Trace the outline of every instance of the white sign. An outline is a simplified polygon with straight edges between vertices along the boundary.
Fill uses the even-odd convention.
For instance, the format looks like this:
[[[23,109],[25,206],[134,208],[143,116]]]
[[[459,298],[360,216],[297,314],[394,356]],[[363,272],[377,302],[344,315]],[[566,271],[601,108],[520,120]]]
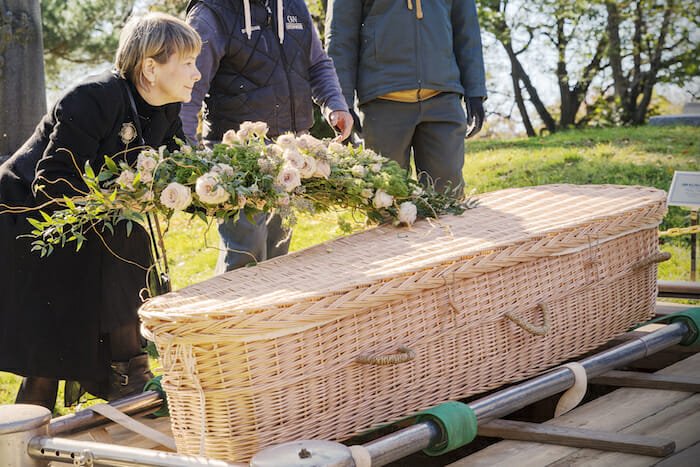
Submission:
[[[668,195],[668,205],[683,206],[694,208],[700,208],[700,172],[675,171],[670,189]]]

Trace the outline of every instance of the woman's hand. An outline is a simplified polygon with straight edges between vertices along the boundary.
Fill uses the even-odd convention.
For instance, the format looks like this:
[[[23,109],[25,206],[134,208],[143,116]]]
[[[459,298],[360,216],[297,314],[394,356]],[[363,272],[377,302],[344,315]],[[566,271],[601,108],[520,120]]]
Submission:
[[[333,140],[338,142],[346,140],[350,136],[353,125],[353,119],[350,113],[346,111],[332,111],[329,116],[329,122],[332,128],[340,134]]]

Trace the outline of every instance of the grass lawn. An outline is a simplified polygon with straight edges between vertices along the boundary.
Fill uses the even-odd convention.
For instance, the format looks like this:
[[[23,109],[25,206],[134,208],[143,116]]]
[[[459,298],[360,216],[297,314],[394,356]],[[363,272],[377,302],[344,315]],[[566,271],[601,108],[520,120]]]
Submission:
[[[539,138],[469,141],[464,174],[468,187],[479,193],[505,188],[556,183],[645,185],[668,190],[674,171],[700,171],[700,127],[641,127],[570,131]],[[190,220],[184,216],[175,216],[165,239],[173,286],[179,288],[204,280],[212,276],[218,252],[218,239],[215,225],[208,226],[197,220]],[[295,251],[341,235],[335,224],[336,214],[326,214],[313,217],[301,216],[294,232],[291,249]],[[659,278],[671,280],[689,280],[689,244],[687,236],[664,240],[663,250],[673,253],[672,260],[659,266]],[[16,376],[0,372],[0,403],[11,403],[20,381]],[[688,211],[672,206],[660,228],[689,226]],[[65,413],[65,409],[58,407],[58,413]]]

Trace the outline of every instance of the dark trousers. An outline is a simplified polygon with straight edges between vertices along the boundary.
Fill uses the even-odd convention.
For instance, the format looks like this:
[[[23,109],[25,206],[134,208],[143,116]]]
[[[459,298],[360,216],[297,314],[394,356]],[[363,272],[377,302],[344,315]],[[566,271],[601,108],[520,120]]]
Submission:
[[[221,273],[242,267],[248,264],[262,261],[287,254],[292,234],[282,226],[282,220],[280,216],[263,213],[256,214],[252,223],[242,213],[237,221],[228,221],[220,223],[218,227],[221,249],[216,269],[216,273]]]
[[[394,160],[407,170],[410,166],[410,157],[412,151],[416,170],[421,180],[424,184],[431,179],[438,191],[443,191],[449,183],[452,188],[464,186],[462,172],[464,161],[464,143],[467,127],[466,115],[460,95],[453,93],[441,93],[425,101],[413,103],[404,103],[380,99],[376,99],[364,104],[360,108],[364,137],[366,146],[388,158]]]

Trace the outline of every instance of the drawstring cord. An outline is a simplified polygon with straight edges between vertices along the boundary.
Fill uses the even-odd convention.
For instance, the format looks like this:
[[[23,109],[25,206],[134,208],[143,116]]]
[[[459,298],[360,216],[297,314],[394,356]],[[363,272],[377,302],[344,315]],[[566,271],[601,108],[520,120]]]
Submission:
[[[416,18],[418,19],[423,19],[422,1],[423,0],[416,0]],[[409,10],[413,10],[413,4],[412,0],[407,0],[407,6]]]
[[[281,44],[284,40],[284,23],[283,0],[277,0],[277,29],[278,37]],[[249,40],[252,38],[252,24],[251,13],[250,0],[243,0],[245,29],[245,32]],[[269,12],[269,6],[268,9]]]

